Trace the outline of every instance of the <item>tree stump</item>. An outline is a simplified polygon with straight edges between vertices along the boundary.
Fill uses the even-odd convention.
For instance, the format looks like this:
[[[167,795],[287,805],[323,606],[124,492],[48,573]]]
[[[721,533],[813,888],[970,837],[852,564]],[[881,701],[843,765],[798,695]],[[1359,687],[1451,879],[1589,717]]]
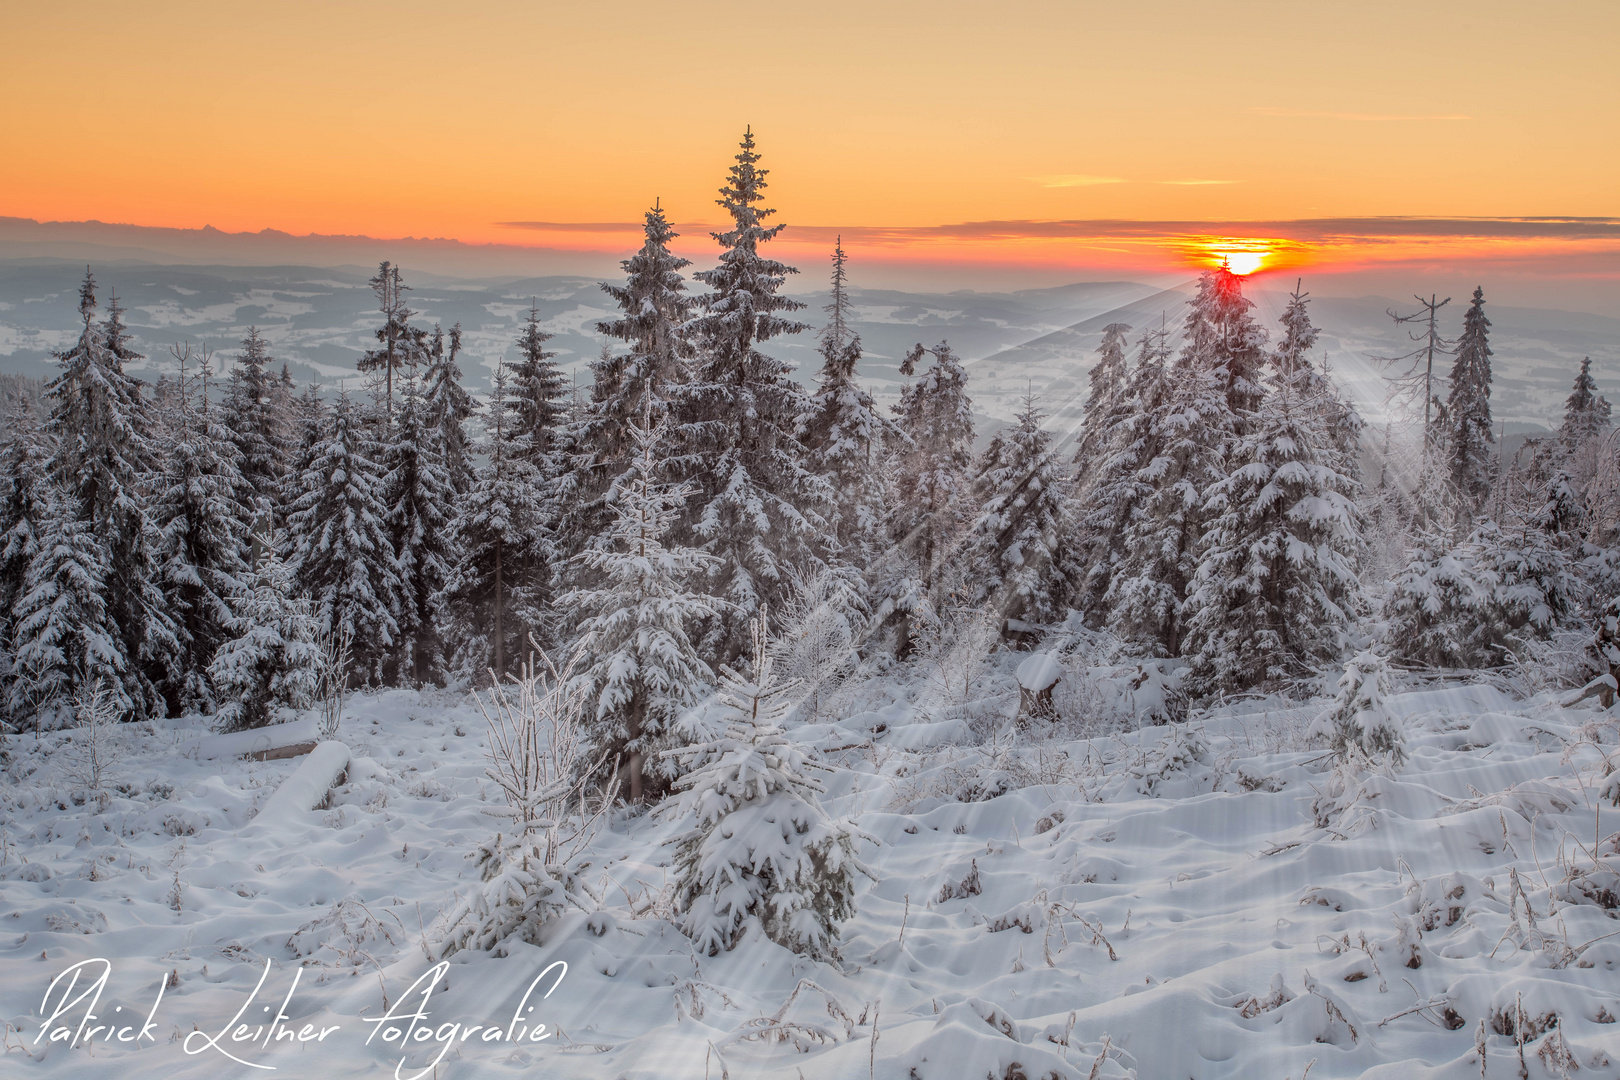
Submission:
[[[1061,668],[1055,656],[1049,653],[1035,653],[1020,663],[1016,673],[1020,689],[1019,719],[1034,718],[1055,721],[1057,716],[1053,700],[1053,691],[1061,676]]]

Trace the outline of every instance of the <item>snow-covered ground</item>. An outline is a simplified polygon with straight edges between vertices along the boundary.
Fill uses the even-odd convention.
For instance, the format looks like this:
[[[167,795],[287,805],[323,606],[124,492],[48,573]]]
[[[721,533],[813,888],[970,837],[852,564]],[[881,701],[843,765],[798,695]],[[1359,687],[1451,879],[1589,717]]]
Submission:
[[[1181,724],[1104,737],[982,742],[983,716],[938,705],[916,687],[874,682],[834,702],[842,719],[792,728],[834,767],[824,805],[873,839],[860,853],[881,879],[862,888],[836,964],[811,963],[759,937],[715,958],[697,956],[669,918],[670,847],[680,821],[622,813],[595,837],[585,874],[601,906],[556,920],[543,947],[518,945],[508,958],[458,952],[438,978],[426,975],[439,918],[475,877],[469,854],[496,830],[497,791],[484,775],[485,721],[469,699],[396,691],[353,699],[339,732],[350,758],[326,809],[257,812],[308,759],[210,758],[204,718],[128,727],[115,791],[103,806],[73,800],[62,733],[13,737],[0,800],[0,1016],[9,1026],[0,1071],[7,1076],[162,1078],[282,1075],[669,1077],[1174,1078],[1478,1077],[1481,1040],[1491,1077],[1620,1077],[1620,937],[1614,836],[1620,810],[1598,800],[1604,756],[1616,753],[1617,719],[1591,702],[1565,709],[1552,694],[1518,701],[1485,684],[1403,692],[1390,701],[1405,726],[1409,760],[1393,772],[1344,775],[1303,735],[1315,709],[1251,703]],[[48,1014],[72,1000],[58,974],[95,957],[111,961],[93,1024],[114,1026],[78,1048],[38,1039]],[[47,1027],[78,1029],[88,998]],[[257,1031],[281,1011],[290,1037]],[[367,1022],[423,1008],[426,1021]],[[134,1038],[164,988],[146,1039]],[[1005,692],[976,711],[1012,709]],[[87,964],[73,996],[102,969]]]

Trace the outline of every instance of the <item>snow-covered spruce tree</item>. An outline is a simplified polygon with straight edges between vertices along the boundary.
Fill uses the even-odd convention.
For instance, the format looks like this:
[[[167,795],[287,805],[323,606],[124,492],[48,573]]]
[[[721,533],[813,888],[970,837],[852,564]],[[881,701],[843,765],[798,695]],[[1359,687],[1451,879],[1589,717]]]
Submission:
[[[401,588],[387,523],[383,479],[377,460],[379,450],[347,395],[343,391],[313,452],[301,495],[287,518],[293,555],[289,562],[302,591],[311,598],[321,633],[348,630],[353,642],[351,677],[373,685],[381,684],[384,668],[400,639],[395,613],[400,604]]]
[[[1345,663],[1336,696],[1327,711],[1312,724],[1308,734],[1325,742],[1340,762],[1346,762],[1359,754],[1373,760],[1386,759],[1393,765],[1400,765],[1405,759],[1404,733],[1398,718],[1391,714],[1386,703],[1391,691],[1387,659],[1371,649],[1359,652]]]
[[[434,434],[442,456],[447,482],[456,496],[466,495],[475,481],[475,470],[465,425],[481,405],[461,384],[462,374],[458,361],[461,348],[462,331],[459,321],[448,332],[448,352],[445,346],[445,337],[436,325],[430,342],[425,397],[426,424]]]
[[[1126,527],[1137,518],[1142,502],[1152,493],[1151,474],[1142,471],[1157,458],[1166,433],[1157,426],[1170,393],[1166,364],[1169,354],[1163,329],[1146,331],[1139,342],[1137,359],[1120,390],[1117,413],[1108,431],[1096,433],[1099,452],[1087,476],[1077,471],[1070,514],[1076,525],[1071,554],[1076,591],[1075,604],[1091,627],[1102,627],[1109,617],[1108,594],[1115,566],[1121,561]]]
[[[116,670],[133,719],[162,715],[164,704],[153,676],[163,673],[165,659],[177,653],[178,641],[156,581],[156,534],[145,512],[143,493],[157,464],[156,421],[139,382],[124,371],[125,362],[140,358],[130,348],[115,296],[104,323],[96,325],[95,281],[88,271],[79,294],[83,327],[76,345],[56,355],[61,370],[47,391],[52,411],[45,427],[53,442],[51,472],[80,519],[99,542],[106,556],[102,603],[117,646]]]
[[[541,612],[531,607],[520,589],[525,565],[549,564],[551,548],[544,546],[537,556],[528,551],[534,545],[549,545],[540,480],[532,464],[514,450],[510,434],[513,422],[504,365],[497,367],[484,450],[487,459],[469,493],[458,501],[448,545],[458,554],[448,570],[440,604],[444,638],[452,672],[461,678],[483,683],[493,671],[496,680],[518,673],[529,632],[540,630]]]
[[[1446,459],[1452,484],[1462,497],[1464,507],[1470,514],[1479,512],[1491,490],[1494,477],[1494,460],[1490,450],[1494,437],[1489,403],[1492,377],[1488,333],[1490,323],[1483,310],[1485,304],[1482,288],[1476,288],[1469,308],[1465,315],[1463,332],[1458,341],[1451,376],[1451,386],[1444,413]]]
[[[556,354],[543,346],[553,335],[541,329],[538,306],[533,302],[515,346],[519,357],[509,366],[507,445],[509,454],[527,463],[535,476],[538,537],[520,551],[518,561],[509,568],[506,580],[515,606],[529,612],[525,634],[534,633],[543,645],[552,641],[552,627],[541,619],[540,613],[549,607],[555,591],[558,566],[557,531],[561,514],[557,481],[567,470],[564,442],[569,384],[555,361]]]
[[[1253,304],[1241,296],[1241,279],[1224,267],[1204,274],[1188,307],[1182,351],[1169,377],[1170,392],[1145,422],[1157,441],[1156,455],[1139,469],[1136,478],[1148,489],[1124,527],[1105,602],[1109,610],[1109,628],[1118,635],[1165,656],[1180,656],[1186,631],[1184,602],[1196,569],[1205,517],[1204,492],[1226,477],[1237,442],[1248,427],[1262,392],[1260,381],[1264,334],[1249,314]]]
[[[967,496],[971,489],[974,429],[965,368],[945,341],[934,349],[914,346],[900,366],[902,375],[912,376],[924,355],[932,355],[932,365],[904,390],[893,408],[904,440],[891,456],[890,490],[894,492],[886,522],[891,548],[870,574],[875,580],[874,625],[892,625],[897,635],[895,654],[902,660],[911,653],[914,635],[934,616],[931,595],[941,583],[941,573],[968,517]]]
[[[174,350],[181,363],[181,376],[162,432],[161,470],[153,486],[149,514],[159,536],[157,578],[175,627],[179,649],[167,662],[168,672],[162,688],[171,712],[214,711],[216,700],[206,672],[213,656],[231,633],[235,605],[245,592],[248,569],[242,554],[250,549],[247,533],[253,516],[262,506],[238,469],[243,456],[223,422],[222,409],[208,403],[209,358],[205,354],[195,380],[185,373],[190,347]]]
[[[632,802],[661,798],[675,778],[674,762],[661,753],[675,743],[675,720],[714,680],[689,635],[691,628],[719,613],[721,605],[692,588],[715,558],[700,551],[666,542],[690,492],[690,486],[665,483],[659,476],[666,466],[668,417],[652,421],[652,400],[644,398],[642,424],[630,421],[628,433],[636,447],[630,470],[616,482],[615,521],[603,545],[590,547],[577,556],[599,586],[574,590],[560,597],[558,605],[573,614],[580,632],[578,647],[590,662],[574,679],[588,706],[584,722],[588,757],[619,768]]]
[[[282,507],[281,500],[294,443],[291,417],[287,414],[287,395],[268,366],[272,362],[268,343],[255,327],[250,326],[232,370],[222,405],[224,426],[238,451],[239,471],[245,484],[244,535],[264,534]]]
[[[222,731],[262,727],[274,721],[278,708],[302,709],[314,702],[321,660],[320,630],[308,599],[295,595],[292,575],[277,551],[283,546],[268,538],[255,545],[261,552],[259,564],[249,573],[243,595],[235,601],[234,616],[227,628],[232,636],[221,644],[209,663],[208,674],[220,705],[216,714]]]
[[[39,429],[39,423],[29,394],[25,390],[14,405],[0,445],[0,718],[4,715],[8,696],[3,687],[9,680],[16,612],[32,562],[41,551],[41,526],[54,494],[50,473],[51,450]]]
[[[671,253],[668,245],[677,237],[657,205],[645,214],[643,247],[621,265],[626,275],[623,285],[601,284],[618,307],[619,317],[597,323],[597,332],[629,346],[628,353],[616,353],[605,345],[601,359],[593,363],[594,388],[571,437],[576,453],[558,487],[564,503],[558,546],[568,558],[608,540],[615,517],[610,505],[621,479],[635,477],[629,429],[650,405],[654,424],[668,414],[672,397],[688,377],[691,351],[682,329],[691,308],[681,273],[690,262]],[[585,568],[575,562],[575,573]]]
[[[980,460],[972,495],[979,507],[963,557],[970,568],[968,602],[975,607],[987,605],[998,621],[998,629],[1005,639],[1018,640],[1028,624],[1048,624],[1062,619],[1071,592],[1066,555],[1062,548],[1069,536],[1064,477],[1051,447],[1051,434],[1041,426],[1042,415],[1031,397],[1027,397],[1016,427],[997,432]]]
[[[1501,665],[1514,641],[1527,637],[1546,638],[1569,610],[1575,589],[1565,553],[1556,548],[1545,533],[1527,523],[1505,530],[1489,519],[1479,522],[1465,542],[1452,547],[1432,534],[1424,534],[1406,566],[1395,578],[1386,602],[1387,637],[1393,657],[1436,667],[1473,668]]]
[[[829,320],[820,335],[823,363],[816,391],[800,421],[798,435],[806,449],[808,468],[830,481],[834,502],[829,523],[840,561],[865,570],[887,545],[883,530],[888,495],[885,472],[880,466],[886,446],[898,448],[906,443],[897,426],[878,411],[870,394],[861,387],[856,372],[863,353],[860,339],[850,326],[851,304],[847,292],[846,256],[839,241],[833,253],[832,302],[825,308]]]
[[[75,499],[57,490],[52,484],[36,525],[39,549],[31,561],[14,613],[5,710],[15,726],[30,722],[36,727],[55,727],[72,721],[72,699],[83,689],[105,680],[122,710],[130,706],[124,675],[125,654],[106,604],[110,560],[92,525],[79,517]]]
[[[382,372],[383,427],[392,425],[394,407],[394,375],[411,359],[423,360],[427,348],[426,331],[410,325],[410,319],[417,314],[406,305],[405,294],[411,290],[402,283],[399,267],[387,261],[382,261],[377,274],[369,282],[377,298],[379,311],[383,318],[383,325],[374,332],[378,346],[365,352],[356,365],[361,372]]]
[[[1355,560],[1361,541],[1362,517],[1355,501],[1359,485],[1343,472],[1343,459],[1332,441],[1308,363],[1273,373],[1270,392],[1232,448],[1232,471],[1205,490],[1198,565],[1186,598],[1184,653],[1191,658],[1195,693],[1239,692],[1307,673],[1336,656],[1360,602]]]
[[[439,430],[432,426],[414,361],[406,364],[399,407],[383,455],[385,516],[399,582],[399,605],[396,611],[400,645],[389,662],[391,682],[419,685],[439,681],[444,659],[439,632],[438,599],[455,556],[449,544],[450,519],[454,516],[456,497],[445,466]]]
[[[1101,472],[1113,448],[1118,426],[1126,414],[1128,368],[1126,358],[1127,336],[1132,328],[1126,323],[1111,323],[1103,328],[1103,338],[1097,350],[1097,359],[1089,374],[1089,392],[1084,407],[1082,424],[1073,459],[1076,496],[1088,491]]]
[[[1584,442],[1602,435],[1612,426],[1611,406],[1607,399],[1596,394],[1597,384],[1591,373],[1591,357],[1583,357],[1571,393],[1566,400],[1564,416],[1558,432],[1558,440],[1568,453]]]
[[[1343,398],[1325,368],[1315,367],[1310,355],[1319,335],[1309,317],[1308,306],[1309,294],[1302,291],[1301,283],[1297,283],[1281,318],[1281,334],[1272,358],[1273,369],[1280,375],[1298,379],[1296,389],[1303,405],[1320,413],[1333,448],[1339,457],[1336,467],[1349,479],[1360,483],[1361,437],[1365,424],[1354,406]]]
[[[835,958],[840,923],[853,915],[856,873],[871,873],[856,857],[856,834],[846,824],[831,820],[817,797],[825,789],[813,772],[824,769],[785,737],[781,724],[794,685],[774,680],[762,613],[751,621],[753,677],[722,667],[721,699],[726,711],[726,735],[711,742],[664,752],[681,762],[704,762],[679,778],[679,813],[692,821],[690,830],[678,838],[676,850],[676,903],[681,926],[701,954],[712,956],[733,948],[757,925],[771,941],[817,960]]]
[[[710,290],[698,300],[702,310],[685,325],[699,351],[692,381],[682,388],[675,424],[684,442],[690,440],[681,475],[700,485],[682,532],[716,557],[706,591],[726,601],[742,617],[785,601],[792,575],[814,573],[822,563],[831,486],[806,468],[804,450],[793,431],[808,402],[789,365],[762,352],[758,346],[776,336],[800,332],[808,327],[781,315],[804,306],[780,294],[786,275],[797,270],[763,255],[759,249],[786,226],[763,224],[775,212],[762,206],[768,170],[760,169],[750,128],[717,200],[731,218],[731,229],[713,235],[722,248],[718,266],[694,276]],[[748,647],[740,631],[743,619],[710,620],[702,640],[705,655],[729,661]]]

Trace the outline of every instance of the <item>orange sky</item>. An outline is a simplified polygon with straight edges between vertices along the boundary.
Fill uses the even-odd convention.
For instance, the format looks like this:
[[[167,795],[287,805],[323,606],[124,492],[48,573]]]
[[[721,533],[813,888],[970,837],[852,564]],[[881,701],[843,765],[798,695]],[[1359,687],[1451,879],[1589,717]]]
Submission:
[[[85,3],[7,5],[0,15],[7,62],[0,66],[0,216],[246,230],[453,237],[468,241],[613,248],[612,234],[515,228],[506,222],[633,223],[656,195],[677,221],[714,222],[713,196],[745,122],[757,131],[781,217],[817,246],[828,231],[863,232],[889,255],[1169,268],[1197,234],[1295,236],[1230,224],[1308,219],[1620,216],[1620,81],[1612,52],[1620,33],[1616,2],[1225,2],[883,3],[678,4],[430,3]],[[1482,242],[1536,261],[1571,252],[1601,273],[1618,272],[1613,227],[1538,235],[1379,231],[1365,222],[1343,232],[1369,241],[1300,240],[1294,262],[1460,256]],[[1061,234],[1017,223],[1123,221],[1178,223],[1161,237]],[[940,235],[928,229],[971,222],[1012,223],[998,230]]]

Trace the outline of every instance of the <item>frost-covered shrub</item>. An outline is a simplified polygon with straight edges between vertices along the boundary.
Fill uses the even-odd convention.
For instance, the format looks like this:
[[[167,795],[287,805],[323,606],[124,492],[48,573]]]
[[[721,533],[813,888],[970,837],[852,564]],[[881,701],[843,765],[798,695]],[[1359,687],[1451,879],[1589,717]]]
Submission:
[[[1190,724],[1172,724],[1164,739],[1131,771],[1136,781],[1136,790],[1142,794],[1154,796],[1165,794],[1163,790],[1170,781],[1177,779],[1185,781],[1177,787],[1190,787],[1189,781],[1196,781],[1202,773],[1207,772],[1211,754],[1211,747],[1201,728]]]
[[[1504,530],[1490,520],[1482,522],[1464,543],[1447,550],[1432,542],[1415,550],[1406,568],[1395,579],[1385,610],[1389,618],[1389,640],[1401,659],[1441,667],[1475,667],[1500,665],[1515,638],[1546,638],[1570,608],[1577,586],[1569,572],[1567,558],[1541,531],[1529,528]]]
[[[786,739],[781,726],[793,684],[774,681],[761,618],[752,620],[755,649],[752,679],[723,666],[721,691],[727,726],[724,736],[703,744],[664,752],[684,764],[702,762],[677,781],[680,814],[691,819],[692,827],[676,841],[676,904],[683,930],[706,956],[732,949],[755,924],[774,942],[817,959],[833,957],[839,935],[839,923],[853,915],[856,873],[869,873],[856,857],[854,832],[829,817],[817,799],[824,786],[811,772],[822,768]]]
[[[67,773],[93,797],[104,802],[107,794],[105,790],[124,751],[116,735],[119,722],[126,713],[122,698],[112,686],[99,680],[94,683],[79,686],[72,700],[76,728],[73,733],[67,760]]]
[[[1386,702],[1390,689],[1387,660],[1373,650],[1364,650],[1347,661],[1338,685],[1338,693],[1328,710],[1312,724],[1308,735],[1326,742],[1340,761],[1346,761],[1359,752],[1371,759],[1386,757],[1395,765],[1405,759],[1404,736],[1400,723],[1387,709]]]
[[[593,835],[598,820],[616,796],[616,784],[603,792],[594,814],[587,812],[584,791],[601,762],[585,764],[583,752],[582,722],[587,706],[584,690],[573,678],[572,663],[559,670],[537,649],[518,678],[491,688],[487,699],[474,695],[489,725],[489,764],[484,774],[498,786],[505,804],[485,811],[512,824],[473,852],[481,884],[459,899],[447,918],[440,956],[466,948],[506,954],[515,939],[538,945],[543,926],[562,911],[585,886],[569,867]]]

